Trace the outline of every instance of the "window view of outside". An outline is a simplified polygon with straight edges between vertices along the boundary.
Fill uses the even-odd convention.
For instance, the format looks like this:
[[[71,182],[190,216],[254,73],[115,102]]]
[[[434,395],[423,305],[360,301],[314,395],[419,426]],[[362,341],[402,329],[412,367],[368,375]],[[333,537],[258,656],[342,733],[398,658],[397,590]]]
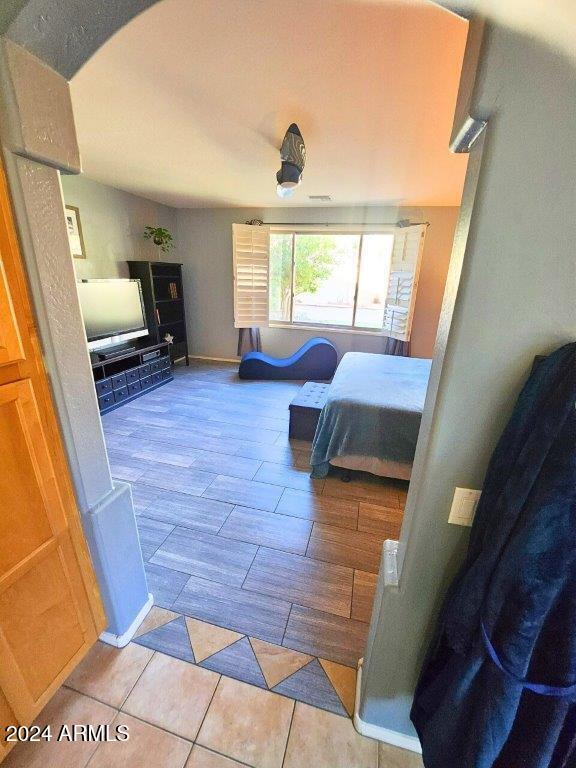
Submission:
[[[393,234],[369,234],[362,237],[358,234],[334,234],[272,233],[270,247],[270,319],[285,322],[318,324],[333,326],[354,326],[360,328],[381,328],[384,320],[384,308],[388,284]]]
[[[358,251],[359,235],[330,235],[296,234],[294,249],[294,283],[293,322],[333,325],[352,325]]]

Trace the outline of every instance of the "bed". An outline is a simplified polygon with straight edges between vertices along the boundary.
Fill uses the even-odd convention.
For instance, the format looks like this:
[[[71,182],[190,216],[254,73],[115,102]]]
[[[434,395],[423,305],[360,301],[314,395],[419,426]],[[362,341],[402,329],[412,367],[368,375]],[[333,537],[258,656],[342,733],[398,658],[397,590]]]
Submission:
[[[325,477],[331,465],[368,472],[378,475],[408,480],[410,477],[432,360],[366,353],[349,352],[343,356],[330,385],[326,403],[321,413],[314,439],[311,458],[312,476],[318,478]]]

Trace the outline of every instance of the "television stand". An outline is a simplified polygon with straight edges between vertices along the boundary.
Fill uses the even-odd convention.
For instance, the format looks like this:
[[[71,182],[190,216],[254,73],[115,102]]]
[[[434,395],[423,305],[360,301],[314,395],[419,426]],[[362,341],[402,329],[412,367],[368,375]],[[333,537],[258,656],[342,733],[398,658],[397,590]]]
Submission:
[[[143,344],[119,350],[117,354],[102,360],[96,351],[91,353],[92,369],[100,413],[107,413],[173,380],[169,346],[167,342],[151,344],[149,340]]]
[[[106,347],[99,350],[95,350],[97,355],[98,359],[103,361],[108,359],[115,358],[125,353],[135,352],[136,348],[135,346],[125,345],[118,345],[114,346]]]

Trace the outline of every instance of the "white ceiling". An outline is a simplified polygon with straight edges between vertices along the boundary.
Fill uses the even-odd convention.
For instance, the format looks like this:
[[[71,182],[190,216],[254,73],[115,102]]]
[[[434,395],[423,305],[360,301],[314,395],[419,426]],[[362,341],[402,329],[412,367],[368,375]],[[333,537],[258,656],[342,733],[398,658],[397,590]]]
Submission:
[[[425,0],[410,3],[374,2],[367,0],[163,0],[125,26],[94,55],[72,80],[71,87],[84,171],[91,178],[176,207],[301,205],[312,204],[307,195],[331,194],[332,204],[459,205],[467,158],[449,153],[448,146],[467,29],[465,21]],[[307,148],[307,161],[302,184],[290,201],[280,201],[275,194],[275,174],[279,167],[279,149],[285,130],[293,120],[300,126]]]

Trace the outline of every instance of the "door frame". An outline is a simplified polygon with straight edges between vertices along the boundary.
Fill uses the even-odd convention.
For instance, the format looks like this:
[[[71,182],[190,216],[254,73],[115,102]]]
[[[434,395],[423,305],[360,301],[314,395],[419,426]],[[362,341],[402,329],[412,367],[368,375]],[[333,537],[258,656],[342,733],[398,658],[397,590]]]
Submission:
[[[80,173],[81,167],[68,82],[46,64],[6,37],[0,39],[0,138],[17,237],[42,349],[42,354],[61,431],[83,529],[104,603],[108,625],[100,639],[119,647],[128,643],[152,605],[145,574],[129,484],[112,480],[107,455],[77,292],[74,268],[66,227],[60,173]]]
[[[0,406],[6,428],[1,439],[8,472],[4,500],[13,500],[2,509],[5,536],[0,595],[0,724],[29,725],[96,641],[107,622],[82,526],[54,406],[45,370],[17,238],[4,170],[0,161]],[[12,746],[1,739],[0,744],[0,763]],[[58,617],[58,621],[47,623],[46,616]],[[19,513],[20,524],[14,522]]]
[[[41,163],[45,176],[41,185],[55,198],[61,198],[58,175],[50,173],[54,167],[64,172],[79,173],[80,165],[73,123],[62,126],[62,111],[52,111],[50,106],[42,127],[57,145],[64,133],[68,136],[68,153],[63,157],[60,144],[58,153],[46,158],[45,153],[51,150],[44,140],[38,147],[38,136],[24,137],[18,134],[22,123],[19,104],[12,114],[16,116],[17,130],[11,130],[7,141],[5,136],[0,135],[7,153],[8,172],[15,199],[23,246],[31,274],[37,269],[37,255],[32,240],[52,227],[49,212],[30,205],[38,194],[30,164]],[[417,523],[416,508],[422,478],[419,468],[423,465],[427,444],[432,433],[433,418],[442,368],[472,214],[474,193],[478,180],[483,140],[476,137],[475,160],[469,164],[467,178],[470,203],[460,217],[450,265],[448,289],[445,296],[435,351],[435,359],[425,406],[410,492],[408,498],[400,551],[400,564],[411,527]],[[70,429],[65,431],[69,452],[76,463],[81,479],[84,460],[77,449],[83,445],[70,401],[89,394],[85,382],[76,383],[76,389],[66,396],[66,383],[60,379],[58,360],[58,341],[50,324],[62,311],[62,307],[46,301],[41,282],[31,275],[32,290],[45,344],[55,350],[51,365],[49,352],[48,359],[61,421],[70,423]],[[478,59],[479,47],[470,69],[464,72],[454,131],[453,151],[469,151],[471,146],[465,144],[469,133],[464,127],[474,128],[474,119],[467,112]],[[364,677],[357,702],[356,726],[362,728],[363,704],[367,694],[367,684],[372,677],[370,667],[386,586],[381,572],[369,636]],[[122,20],[110,19],[108,29],[99,31],[100,39],[87,54],[86,58],[135,12],[128,12]],[[61,241],[51,243],[52,266],[62,266],[69,258]],[[83,52],[75,49],[71,53],[68,75],[72,75],[80,65]],[[63,30],[50,29],[47,34],[57,41]],[[98,460],[106,456],[103,441]],[[155,0],[143,0],[142,5],[147,8]],[[98,428],[93,427],[93,434],[100,443]],[[0,97],[8,95],[0,82]],[[104,486],[109,480],[109,473],[103,472]],[[411,743],[402,745],[417,750],[417,744]],[[58,89],[63,89],[64,78],[60,78]],[[27,158],[27,166],[23,166],[21,157]],[[62,387],[63,395],[59,398],[58,387]],[[53,70],[49,70],[53,77],[60,77]],[[120,2],[125,11],[128,4]],[[75,322],[79,317],[79,310],[75,314]],[[467,55],[473,50],[467,46]]]

